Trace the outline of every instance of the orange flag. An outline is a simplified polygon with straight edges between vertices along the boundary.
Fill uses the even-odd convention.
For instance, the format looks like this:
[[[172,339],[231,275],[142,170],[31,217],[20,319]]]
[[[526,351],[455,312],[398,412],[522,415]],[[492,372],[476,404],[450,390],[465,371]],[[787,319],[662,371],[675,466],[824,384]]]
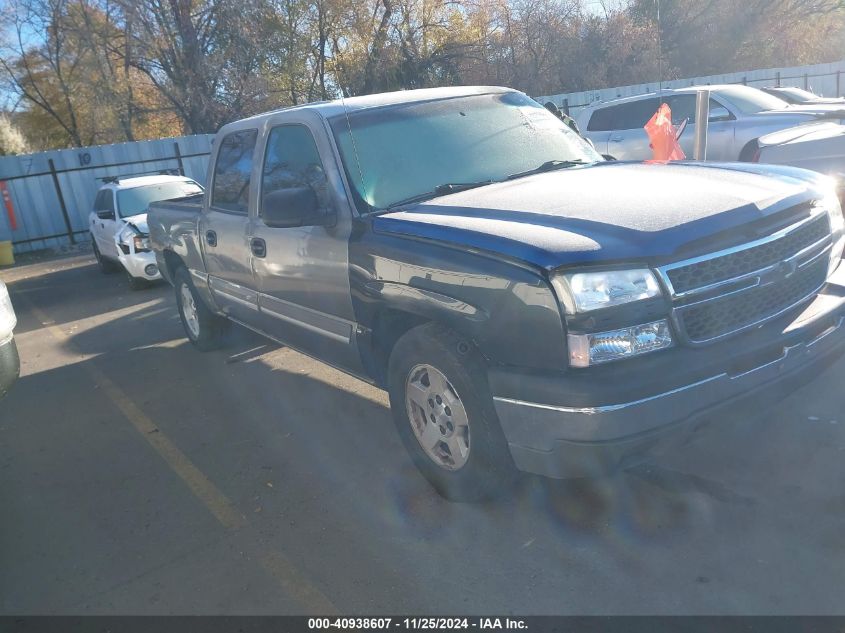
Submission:
[[[658,161],[684,160],[686,157],[676,138],[677,132],[671,118],[671,110],[667,103],[663,103],[655,114],[644,127],[650,139],[650,146],[653,151],[653,159]]]

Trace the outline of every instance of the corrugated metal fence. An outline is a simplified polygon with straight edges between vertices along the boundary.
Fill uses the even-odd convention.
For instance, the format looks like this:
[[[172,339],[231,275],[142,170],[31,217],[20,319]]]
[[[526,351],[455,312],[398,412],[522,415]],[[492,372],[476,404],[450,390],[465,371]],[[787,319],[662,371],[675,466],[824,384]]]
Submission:
[[[696,85],[734,84],[743,84],[758,87],[781,86],[797,87],[811,90],[820,96],[837,97],[845,95],[845,60],[838,62],[797,67],[765,69],[666,81],[662,83],[663,88],[678,88]],[[652,83],[538,97],[534,98],[541,103],[551,101],[563,108],[568,107],[569,112],[575,116],[580,110],[593,102],[643,94],[657,91],[659,86],[657,82]]]
[[[0,184],[5,204],[0,207],[0,241],[13,240],[15,253],[56,246],[88,239],[87,220],[97,191],[102,184],[100,178],[171,170],[180,172],[204,184],[213,134],[192,136],[54,151],[18,156],[0,157]]]

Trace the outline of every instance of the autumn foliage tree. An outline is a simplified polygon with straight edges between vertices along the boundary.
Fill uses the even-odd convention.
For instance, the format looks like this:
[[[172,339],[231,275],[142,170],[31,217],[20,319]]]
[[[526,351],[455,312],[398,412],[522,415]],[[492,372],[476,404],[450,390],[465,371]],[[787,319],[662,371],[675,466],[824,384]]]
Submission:
[[[845,0],[661,0],[659,21],[656,0],[209,0],[6,0],[0,7],[0,93],[15,111],[15,120],[35,147],[62,147],[215,131],[224,122],[276,107],[379,91],[459,84],[509,85],[534,96],[749,69],[839,60],[845,50]]]

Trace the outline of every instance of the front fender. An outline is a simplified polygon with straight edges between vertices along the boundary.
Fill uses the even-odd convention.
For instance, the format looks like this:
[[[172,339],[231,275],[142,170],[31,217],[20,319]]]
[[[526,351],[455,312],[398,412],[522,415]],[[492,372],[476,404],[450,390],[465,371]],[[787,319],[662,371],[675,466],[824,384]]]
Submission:
[[[433,291],[393,282],[376,281],[365,284],[365,293],[370,297],[400,311],[418,315],[430,320],[442,321],[459,331],[466,329],[467,322],[479,323],[490,319],[486,311],[463,300]]]
[[[543,272],[489,255],[430,240],[421,240],[395,235],[366,232],[350,242],[350,283],[356,321],[366,328],[377,327],[385,311],[409,315],[409,322],[434,321],[444,324],[473,342],[490,363],[542,370],[561,370],[567,368],[564,326],[556,297]],[[384,343],[374,340],[374,346]]]

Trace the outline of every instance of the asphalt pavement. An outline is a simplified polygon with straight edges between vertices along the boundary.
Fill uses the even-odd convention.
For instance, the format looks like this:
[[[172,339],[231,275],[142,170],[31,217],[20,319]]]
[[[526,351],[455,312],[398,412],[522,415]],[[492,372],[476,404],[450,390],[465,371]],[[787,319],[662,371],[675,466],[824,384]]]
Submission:
[[[233,327],[225,349],[203,355],[185,341],[170,287],[163,284],[132,293],[121,275],[102,275],[88,255],[3,270],[20,321],[16,333],[22,361],[21,379],[0,405],[0,614],[731,614],[845,614],[845,414],[843,410],[843,361],[772,408],[761,402],[732,412],[687,443],[615,477],[593,481],[550,482],[527,476],[512,496],[483,504],[453,504],[438,497],[412,466],[391,423],[385,393],[298,353]]]

